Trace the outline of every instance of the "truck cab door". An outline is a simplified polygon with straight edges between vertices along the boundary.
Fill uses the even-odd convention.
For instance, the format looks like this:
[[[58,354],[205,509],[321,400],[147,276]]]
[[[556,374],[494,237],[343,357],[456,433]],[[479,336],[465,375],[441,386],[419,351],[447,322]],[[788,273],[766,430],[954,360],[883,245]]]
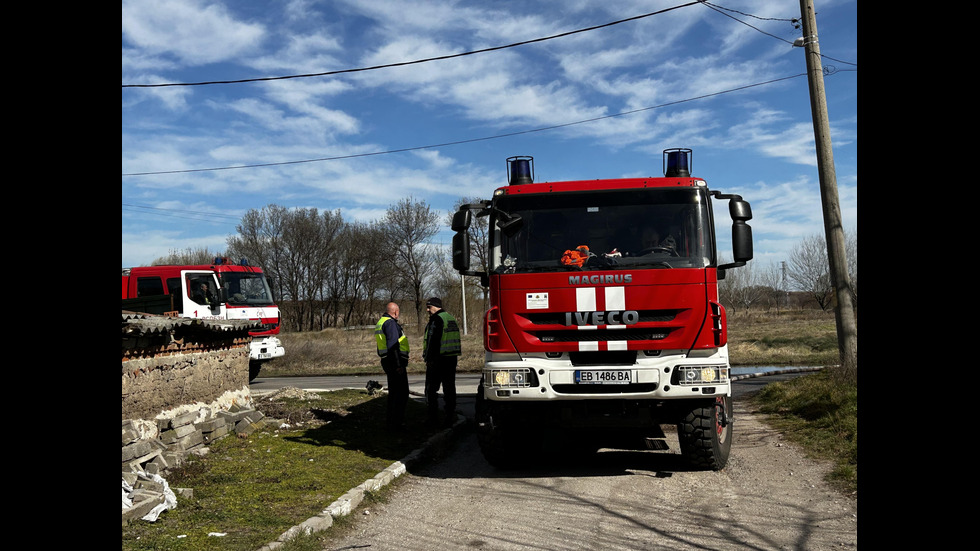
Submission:
[[[207,271],[182,270],[181,300],[183,304],[182,317],[187,317],[205,319],[226,319],[226,305],[216,276],[213,272]]]

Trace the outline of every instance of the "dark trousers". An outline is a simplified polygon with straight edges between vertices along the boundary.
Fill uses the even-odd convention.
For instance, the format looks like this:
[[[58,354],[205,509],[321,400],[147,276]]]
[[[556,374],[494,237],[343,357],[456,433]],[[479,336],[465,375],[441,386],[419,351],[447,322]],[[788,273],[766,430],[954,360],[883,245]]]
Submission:
[[[405,424],[405,416],[409,393],[409,386],[407,374],[407,370],[403,367],[399,368],[396,364],[390,365],[386,362],[382,361],[382,367],[386,374],[387,378],[387,385],[388,389],[386,422],[389,429],[395,429]]]
[[[457,363],[457,356],[441,356],[427,362],[425,384],[425,390],[429,419],[437,419],[439,410],[438,403],[438,392],[441,385],[445,407],[445,416],[455,419],[456,397],[456,390],[455,379]]]

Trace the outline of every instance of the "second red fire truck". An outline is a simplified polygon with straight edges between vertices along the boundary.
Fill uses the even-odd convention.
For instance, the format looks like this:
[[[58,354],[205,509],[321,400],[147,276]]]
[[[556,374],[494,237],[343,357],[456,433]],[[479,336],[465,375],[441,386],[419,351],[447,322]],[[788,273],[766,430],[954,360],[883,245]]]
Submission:
[[[163,265],[127,268],[122,270],[122,289],[123,309],[156,314],[170,313],[175,316],[205,319],[252,320],[262,323],[261,328],[250,332],[252,339],[250,347],[249,381],[256,378],[264,362],[284,355],[284,348],[278,336],[280,329],[280,315],[267,280],[261,268],[249,265],[246,259],[235,265],[226,258],[216,258],[212,265]]]

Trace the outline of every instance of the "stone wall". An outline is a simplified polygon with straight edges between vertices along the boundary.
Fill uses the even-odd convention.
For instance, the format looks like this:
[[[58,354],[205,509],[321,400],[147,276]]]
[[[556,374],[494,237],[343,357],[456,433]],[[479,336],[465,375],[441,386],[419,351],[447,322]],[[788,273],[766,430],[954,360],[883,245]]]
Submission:
[[[153,418],[159,413],[186,404],[212,402],[227,392],[248,388],[250,328],[257,326],[253,321],[218,321],[143,315],[124,315],[122,342],[122,419]]]
[[[171,468],[178,466],[188,453],[206,454],[208,443],[232,434],[246,435],[270,422],[253,406],[249,386],[249,329],[257,327],[256,322],[199,320],[123,312],[122,332],[122,447],[123,525],[135,519],[153,520],[163,511],[174,506],[176,497],[162,476]]]

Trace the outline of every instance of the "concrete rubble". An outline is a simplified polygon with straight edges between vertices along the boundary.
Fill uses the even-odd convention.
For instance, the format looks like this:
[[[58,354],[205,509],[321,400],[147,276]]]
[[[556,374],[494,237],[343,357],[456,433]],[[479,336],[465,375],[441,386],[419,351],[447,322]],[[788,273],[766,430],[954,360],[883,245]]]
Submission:
[[[283,421],[267,417],[255,408],[246,389],[238,393],[230,393],[209,406],[199,403],[164,412],[151,421],[127,419],[122,421],[122,475],[123,497],[122,526],[141,519],[153,523],[161,512],[177,506],[177,496],[193,497],[193,488],[170,488],[164,478],[168,470],[178,466],[189,454],[204,455],[208,453],[208,444],[232,434],[243,437],[267,427],[278,427]],[[348,515],[360,505],[366,493],[377,491],[405,473],[416,464],[443,455],[455,437],[467,427],[466,418],[460,414],[453,426],[434,435],[419,448],[400,461],[396,461],[376,475],[342,495],[318,514],[289,529],[272,542],[261,547],[259,551],[272,551],[297,535],[322,531],[333,525],[333,519]]]
[[[189,454],[203,455],[208,452],[207,444],[232,434],[244,437],[270,424],[277,425],[278,421],[268,418],[252,406],[247,398],[235,397],[225,410],[215,405],[196,404],[165,412],[152,421],[128,419],[122,420],[122,477],[123,493],[122,526],[136,519],[155,521],[158,514],[166,509],[176,507],[176,495],[189,496],[192,489],[169,489],[164,478],[168,470],[179,466]]]

